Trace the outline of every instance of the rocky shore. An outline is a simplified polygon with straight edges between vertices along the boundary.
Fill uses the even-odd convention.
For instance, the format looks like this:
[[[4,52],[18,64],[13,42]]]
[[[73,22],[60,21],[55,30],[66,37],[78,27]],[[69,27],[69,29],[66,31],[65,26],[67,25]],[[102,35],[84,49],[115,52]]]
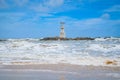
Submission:
[[[83,37],[71,38],[66,38],[54,37],[46,37],[40,40],[94,40],[94,38],[87,37]]]

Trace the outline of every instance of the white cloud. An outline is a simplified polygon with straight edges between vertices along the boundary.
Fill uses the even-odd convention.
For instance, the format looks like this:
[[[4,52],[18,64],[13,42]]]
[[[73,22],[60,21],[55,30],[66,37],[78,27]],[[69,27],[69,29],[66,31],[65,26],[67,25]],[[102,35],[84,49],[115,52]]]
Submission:
[[[71,2],[75,2],[76,1],[77,2],[77,4],[83,5],[82,6],[86,6],[86,2],[87,4],[90,4],[95,2],[101,1],[101,0],[70,0]],[[68,0],[69,1],[69,0]]]
[[[46,18],[45,17],[49,18],[47,17],[52,17],[54,15],[47,13],[39,13],[37,14],[36,14],[27,20],[28,22],[28,20],[32,22],[34,21],[36,22],[39,21],[42,17]],[[42,20],[43,20],[43,19],[42,18]]]
[[[0,8],[9,8],[16,7],[20,6],[21,7],[25,5],[30,1],[28,0],[0,0]]]
[[[62,16],[60,17],[52,18],[48,18],[43,21],[44,22],[39,22],[45,25],[46,26],[50,26],[48,27],[54,28],[56,27],[58,29],[60,25],[59,23],[62,21],[65,22],[65,30],[67,31],[66,34],[69,35],[73,33],[73,35],[77,36],[81,36],[79,34],[80,32],[83,36],[85,30],[86,32],[90,30],[91,32],[90,34],[92,34],[92,32],[97,32],[95,31],[98,30],[98,33],[101,34],[102,34],[102,29],[103,31],[103,35],[105,30],[105,32],[107,31],[111,33],[111,34],[115,32],[120,25],[120,20],[115,20],[105,19],[101,18],[101,16],[98,18],[93,18],[81,20],[73,18],[66,16]],[[111,31],[108,30],[110,29]],[[112,28],[114,29],[111,29]]]
[[[47,12],[52,11],[52,10],[57,8],[63,5],[64,4],[64,0],[44,0],[46,1],[42,1],[38,3],[37,2],[37,6],[36,4],[31,6],[31,9],[35,10],[33,11],[42,12]]]
[[[8,6],[7,2],[4,0],[0,0],[0,8],[7,8]]]
[[[110,18],[110,14],[106,13],[102,15],[101,18],[104,19],[109,19]]]
[[[53,18],[47,19],[47,20],[58,23],[61,21],[64,21],[68,27],[70,27],[74,29],[75,28],[79,30],[83,30],[91,28],[95,28],[95,27],[99,28],[97,27],[102,28],[109,27],[107,28],[117,26],[119,25],[120,27],[120,20],[111,20],[109,19],[110,15],[106,13],[107,14],[104,14],[101,16],[97,18],[84,19],[82,20],[77,19],[65,16],[57,17],[59,18]]]
[[[3,12],[5,13],[0,13],[0,16],[19,16],[20,14],[20,16],[25,14],[21,12]]]
[[[27,3],[28,3],[29,0],[14,0],[15,4],[19,6],[23,6]]]
[[[43,33],[50,29],[52,29],[59,32],[59,29],[58,29],[60,25],[59,23],[62,21],[66,22],[65,23],[65,30],[67,30],[66,33],[68,35],[72,34],[72,31],[75,36],[81,36],[77,33],[81,33],[83,36],[85,30],[86,31],[91,30],[95,30],[97,29],[98,31],[101,30],[109,30],[109,26],[111,29],[111,26],[114,30],[118,29],[115,27],[118,26],[116,27],[120,26],[120,20],[113,20],[107,19],[103,19],[101,16],[97,18],[93,18],[81,20],[74,18],[68,17],[68,16],[52,17],[41,19],[40,19],[41,17],[39,16],[52,16],[51,14],[47,14],[45,15],[44,13],[42,14],[35,15],[35,16],[28,19],[22,20],[24,21],[20,21],[18,20],[14,21],[14,24],[9,24],[7,25],[12,25],[14,27],[19,27],[20,29],[21,25],[23,27],[27,27],[29,28],[30,26],[34,28],[33,29],[36,27],[37,28],[40,28],[41,27],[40,31],[42,29],[46,30]],[[53,35],[52,30],[50,35],[49,33],[48,33],[50,36]],[[22,17],[22,14],[17,14],[18,16],[21,15]],[[104,14],[102,16],[106,15],[108,14]],[[38,21],[40,23],[35,23]],[[14,18],[17,19],[14,16],[13,21],[14,19]],[[38,30],[39,33],[39,29]],[[101,32],[103,31],[99,31]]]
[[[48,2],[46,2],[46,6],[55,7],[56,7],[60,6],[64,4],[64,0],[48,0]]]
[[[74,1],[75,0],[43,0],[43,1],[35,3],[34,5],[34,3],[30,6],[30,10],[31,9],[37,12],[42,13],[40,12],[53,13],[64,12],[65,11],[77,9],[81,8],[80,4],[81,6],[81,4],[78,3],[78,0]]]
[[[37,12],[48,12],[50,9],[42,4],[38,4],[40,5],[32,6],[31,9]]]
[[[105,12],[120,12],[120,5],[114,5],[116,6],[112,6],[111,8],[105,10]]]
[[[110,15],[106,13],[97,18],[93,18],[80,20],[78,19],[66,16],[64,16],[54,17],[54,15],[48,14],[44,15],[44,12],[43,14],[39,14],[35,16],[32,20],[34,19],[34,21],[41,21],[39,22],[43,21],[41,22],[46,24],[45,25],[53,23],[56,24],[54,23],[59,24],[59,22],[63,21],[64,22],[65,22],[67,27],[76,28],[80,29],[81,30],[82,29],[83,30],[91,28],[99,27],[103,28],[101,27],[108,27],[113,26],[120,25],[119,22],[120,24],[120,20],[112,20],[108,19],[110,18]],[[41,16],[49,16],[51,17],[47,17],[43,19],[40,19]]]
[[[14,23],[20,20],[20,18],[21,20],[24,15],[25,17],[25,14],[23,13],[17,12],[13,12],[9,13],[11,12],[8,12],[4,13],[0,13],[0,18],[1,22],[0,20],[1,24],[4,23],[2,24],[10,23]]]

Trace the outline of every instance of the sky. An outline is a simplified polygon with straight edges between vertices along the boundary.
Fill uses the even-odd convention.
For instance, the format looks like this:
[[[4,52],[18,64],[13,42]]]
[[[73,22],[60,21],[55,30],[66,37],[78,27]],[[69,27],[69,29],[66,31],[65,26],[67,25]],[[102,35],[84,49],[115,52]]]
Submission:
[[[59,36],[60,32],[60,22],[65,22],[64,27],[65,25],[65,33],[67,37],[113,37],[120,37],[120,0],[0,0],[0,38],[37,38],[50,37]]]

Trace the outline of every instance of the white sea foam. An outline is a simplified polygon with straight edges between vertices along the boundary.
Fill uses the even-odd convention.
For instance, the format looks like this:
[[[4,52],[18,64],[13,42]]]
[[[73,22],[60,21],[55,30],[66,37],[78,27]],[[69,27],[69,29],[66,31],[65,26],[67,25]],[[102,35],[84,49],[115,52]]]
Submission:
[[[96,38],[95,41],[111,41],[115,40],[120,41],[120,38],[116,38],[113,37],[109,38]]]
[[[108,44],[110,45],[106,44],[91,44],[89,48],[87,49],[98,51],[108,52],[113,51],[120,50],[120,44]]]
[[[103,66],[120,66],[120,43],[119,38],[111,38],[113,39],[105,40],[107,39],[101,41],[94,39],[96,40],[90,41],[41,41],[38,39],[8,39],[7,41],[1,42],[0,43],[0,63],[5,64],[22,64],[26,63],[33,64],[52,64],[65,63],[79,65],[86,65]]]
[[[95,41],[105,41],[107,39],[101,38],[96,38]]]

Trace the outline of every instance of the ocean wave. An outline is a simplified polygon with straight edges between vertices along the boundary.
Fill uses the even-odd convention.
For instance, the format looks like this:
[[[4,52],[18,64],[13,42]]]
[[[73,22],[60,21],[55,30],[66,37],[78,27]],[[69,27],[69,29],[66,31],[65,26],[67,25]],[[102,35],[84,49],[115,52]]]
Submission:
[[[106,44],[91,44],[88,49],[98,51],[106,52],[115,51],[119,50],[120,52],[120,44],[108,44],[110,45]]]
[[[30,57],[30,54],[28,58],[28,56],[25,57],[24,55],[24,58],[17,58],[17,56],[15,60],[13,57],[13,60],[11,56],[10,59],[3,59],[1,58],[0,60],[2,64],[7,64],[5,63],[14,64],[60,64],[64,63],[76,65],[85,65],[100,66],[120,66],[120,59],[103,57],[90,57],[92,56],[79,57],[75,56],[77,57],[68,56],[60,55],[42,55],[38,57],[39,56]]]
[[[120,38],[116,38],[113,37],[109,38],[95,38],[95,41],[120,41]]]
[[[3,41],[0,42],[0,64],[24,64],[22,63],[29,64],[54,64],[65,63],[79,65],[86,65],[103,66],[120,66],[120,43],[119,38],[110,38],[106,39],[102,39],[102,40],[97,39],[90,41],[40,41],[40,39],[9,39],[6,41],[5,42]]]

